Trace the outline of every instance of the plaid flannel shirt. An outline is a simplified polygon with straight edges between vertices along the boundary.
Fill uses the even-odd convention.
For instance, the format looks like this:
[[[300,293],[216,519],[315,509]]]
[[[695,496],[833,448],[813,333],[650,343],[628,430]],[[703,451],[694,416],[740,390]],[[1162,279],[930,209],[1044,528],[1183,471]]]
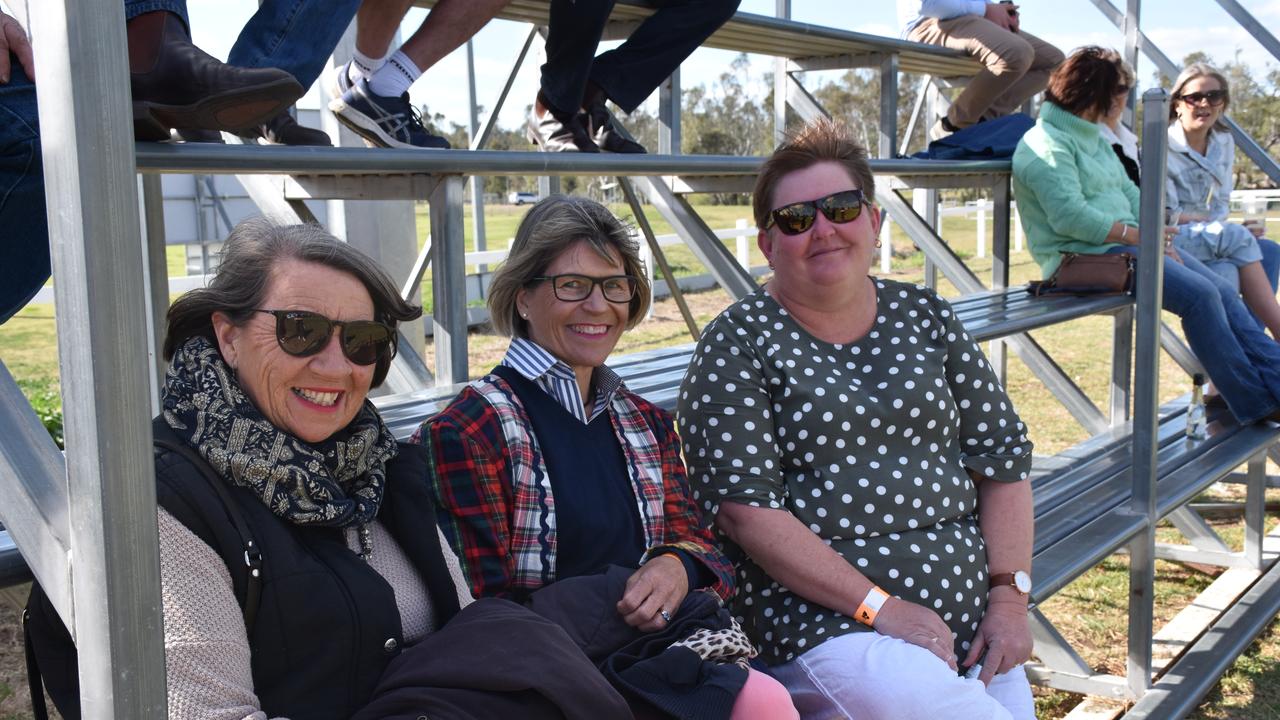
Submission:
[[[430,458],[430,479],[437,497],[440,526],[460,557],[474,596],[523,596],[556,580],[556,508],[551,486],[529,419],[509,384],[494,374],[471,383],[445,410],[422,424],[412,440],[426,445]],[[623,449],[645,536],[646,560],[672,547],[684,551],[710,570],[716,581],[710,588],[725,602],[734,594],[734,568],[716,544],[692,498],[680,452],[680,443],[670,415],[621,386],[609,401],[608,415]]]

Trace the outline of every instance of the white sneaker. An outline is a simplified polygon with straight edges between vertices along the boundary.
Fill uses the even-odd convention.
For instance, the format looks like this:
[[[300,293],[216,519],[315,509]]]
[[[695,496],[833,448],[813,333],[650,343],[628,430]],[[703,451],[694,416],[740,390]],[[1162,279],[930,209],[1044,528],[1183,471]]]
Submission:
[[[954,133],[944,125],[945,116],[938,119],[931,128],[928,134],[930,142],[941,140]]]

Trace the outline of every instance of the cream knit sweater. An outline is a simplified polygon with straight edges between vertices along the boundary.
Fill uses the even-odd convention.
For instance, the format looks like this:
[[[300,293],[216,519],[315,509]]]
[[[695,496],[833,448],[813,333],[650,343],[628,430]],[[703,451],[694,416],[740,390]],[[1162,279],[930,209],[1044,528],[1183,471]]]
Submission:
[[[268,720],[262,712],[252,682],[249,645],[241,609],[236,598],[228,569],[213,549],[162,508],[158,512],[165,650],[166,654],[168,717],[177,720]],[[436,620],[424,582],[396,542],[379,522],[371,525],[374,552],[369,563],[393,587],[407,645],[417,641],[436,628]],[[442,535],[439,540],[463,608],[472,601],[458,559]],[[356,553],[359,547],[354,528],[347,533],[347,544]]]

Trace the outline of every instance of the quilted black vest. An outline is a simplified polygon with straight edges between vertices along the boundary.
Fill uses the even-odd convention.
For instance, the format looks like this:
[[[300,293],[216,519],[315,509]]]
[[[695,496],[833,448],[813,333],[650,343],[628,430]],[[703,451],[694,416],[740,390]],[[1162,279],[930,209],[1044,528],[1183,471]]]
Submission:
[[[347,719],[368,702],[388,662],[405,647],[398,611],[391,586],[347,546],[341,529],[304,527],[289,523],[272,514],[250,490],[227,486],[229,495],[262,555],[261,591],[249,640],[254,688],[266,714],[302,720]],[[436,529],[434,503],[426,482],[427,460],[422,446],[401,444],[398,455],[388,463],[385,495],[377,517],[401,547],[427,586],[439,625],[459,611],[456,590],[442,556]],[[242,539],[218,494],[188,457],[156,447],[157,502],[220,555],[230,571],[238,601],[245,607],[248,576]],[[51,695],[65,717],[79,717],[78,708],[63,708],[70,702],[78,703],[74,662],[66,679],[66,666],[43,661],[54,633],[33,630],[32,642]],[[157,442],[183,443],[160,418],[152,424]],[[34,623],[37,606],[30,604]]]

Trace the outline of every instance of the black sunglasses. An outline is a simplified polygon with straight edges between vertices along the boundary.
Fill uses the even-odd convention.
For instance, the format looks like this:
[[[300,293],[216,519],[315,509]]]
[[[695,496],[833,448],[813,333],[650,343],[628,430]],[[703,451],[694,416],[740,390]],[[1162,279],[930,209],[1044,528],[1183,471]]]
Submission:
[[[608,301],[618,303],[628,302],[634,298],[637,290],[637,278],[625,275],[608,276],[599,278],[576,274],[562,274],[551,276],[534,276],[532,281],[551,281],[555,298],[565,302],[578,302],[586,300],[592,293],[596,285],[600,285],[604,299]]]
[[[771,211],[766,221],[765,230],[776,223],[780,231],[788,235],[797,235],[810,229],[815,221],[819,210],[831,222],[841,224],[856,220],[861,214],[866,198],[860,189],[853,189],[835,193],[819,199],[794,203],[780,207]]]
[[[1223,90],[1219,89],[1205,92],[1197,92],[1185,94],[1180,94],[1177,98],[1190,105],[1197,105],[1206,100],[1210,106],[1219,106],[1225,103],[1227,93]]]
[[[254,311],[273,315],[276,320],[276,338],[281,349],[288,354],[297,357],[305,357],[317,354],[327,345],[335,327],[341,329],[340,346],[345,357],[355,364],[365,366],[374,364],[384,358],[390,359],[396,354],[395,330],[382,322],[364,320],[346,321],[335,321],[315,312],[291,310],[268,310],[258,309]]]

